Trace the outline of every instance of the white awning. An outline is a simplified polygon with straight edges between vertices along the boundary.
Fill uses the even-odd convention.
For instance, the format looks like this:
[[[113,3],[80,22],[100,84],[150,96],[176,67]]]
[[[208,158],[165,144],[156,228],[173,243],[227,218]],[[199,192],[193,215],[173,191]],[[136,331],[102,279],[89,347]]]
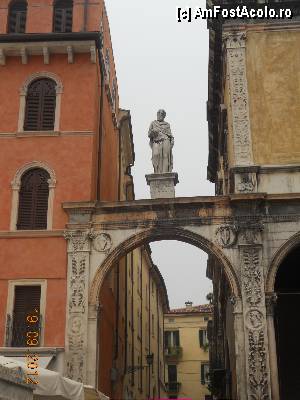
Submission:
[[[39,367],[42,368],[47,368],[54,356],[54,355],[47,356],[41,355],[39,353]],[[10,359],[22,362],[26,364],[26,357],[11,355],[13,356],[7,355],[5,357]]]
[[[39,367],[37,379],[38,383],[35,387],[34,392],[34,399],[39,400],[109,400],[108,398],[93,388],[88,386],[84,387],[82,383],[77,382],[64,377],[59,373]],[[28,372],[27,365],[23,362],[15,360],[9,357],[0,356],[0,365],[16,370],[20,366],[25,374]]]

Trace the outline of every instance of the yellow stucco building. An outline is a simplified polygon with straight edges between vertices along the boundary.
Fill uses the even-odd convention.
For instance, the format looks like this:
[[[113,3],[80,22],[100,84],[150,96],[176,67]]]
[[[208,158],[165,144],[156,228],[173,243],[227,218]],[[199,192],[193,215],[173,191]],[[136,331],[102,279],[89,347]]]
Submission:
[[[171,399],[182,398],[196,400],[207,400],[211,397],[208,389],[209,379],[209,356],[207,334],[207,322],[212,319],[212,306],[208,304],[193,306],[191,302],[186,302],[186,308],[174,309],[165,314],[164,319],[164,343],[165,365],[165,387],[167,396]]]

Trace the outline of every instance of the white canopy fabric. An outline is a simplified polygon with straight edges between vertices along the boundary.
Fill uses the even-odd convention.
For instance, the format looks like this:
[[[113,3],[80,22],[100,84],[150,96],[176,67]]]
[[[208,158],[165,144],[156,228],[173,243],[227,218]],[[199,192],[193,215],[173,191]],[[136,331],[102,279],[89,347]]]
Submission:
[[[44,368],[46,369],[50,363],[54,356],[52,355],[49,356],[39,355],[39,367]],[[13,356],[7,355],[5,356],[13,360],[20,361],[24,363],[25,357],[26,356],[17,356],[11,355]]]
[[[38,375],[36,379],[39,383],[35,385],[34,394],[34,399],[39,400],[110,400],[105,396],[104,396],[94,389],[90,387],[86,387],[81,383],[69,379],[64,377],[59,373],[42,368],[38,368]],[[20,361],[12,360],[11,358],[0,356],[0,364],[8,368],[15,369],[21,367],[25,375],[28,371],[27,365]]]

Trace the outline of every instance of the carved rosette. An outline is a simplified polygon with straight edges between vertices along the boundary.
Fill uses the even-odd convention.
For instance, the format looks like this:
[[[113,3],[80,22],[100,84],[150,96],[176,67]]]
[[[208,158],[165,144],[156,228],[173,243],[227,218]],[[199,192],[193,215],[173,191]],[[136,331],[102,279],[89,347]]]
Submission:
[[[270,383],[269,359],[267,351],[268,347],[268,342],[266,326],[266,315],[264,285],[264,277],[262,263],[262,246],[254,244],[250,245],[240,245],[241,276],[242,282],[243,312],[244,317],[245,337],[247,360],[248,388],[248,400],[271,400]],[[248,239],[252,239],[252,234],[249,235]]]
[[[68,242],[68,287],[67,310],[66,347],[66,376],[76,381],[81,382],[85,382],[85,373],[86,369],[85,360],[85,356],[87,344],[88,303],[87,305],[88,294],[89,262],[90,243],[94,236],[91,231],[65,231],[65,238]]]
[[[231,101],[231,106],[233,126],[233,136],[235,159],[237,165],[253,165],[253,160],[250,123],[248,91],[246,69],[246,32],[236,32],[234,33],[226,33],[223,37],[227,52],[228,73],[229,81],[229,86]],[[241,188],[244,190],[249,189],[249,185]]]

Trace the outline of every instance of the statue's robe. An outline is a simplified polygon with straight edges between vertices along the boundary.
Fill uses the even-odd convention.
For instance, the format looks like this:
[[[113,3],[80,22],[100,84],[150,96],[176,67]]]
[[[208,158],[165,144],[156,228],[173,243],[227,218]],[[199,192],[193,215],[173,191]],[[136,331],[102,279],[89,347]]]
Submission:
[[[154,169],[154,173],[161,173],[172,172],[173,167],[173,163],[172,148],[174,144],[174,140],[169,123],[162,121],[161,122],[156,120],[151,123],[150,126],[148,136],[150,139],[150,145],[152,149],[152,161]]]

